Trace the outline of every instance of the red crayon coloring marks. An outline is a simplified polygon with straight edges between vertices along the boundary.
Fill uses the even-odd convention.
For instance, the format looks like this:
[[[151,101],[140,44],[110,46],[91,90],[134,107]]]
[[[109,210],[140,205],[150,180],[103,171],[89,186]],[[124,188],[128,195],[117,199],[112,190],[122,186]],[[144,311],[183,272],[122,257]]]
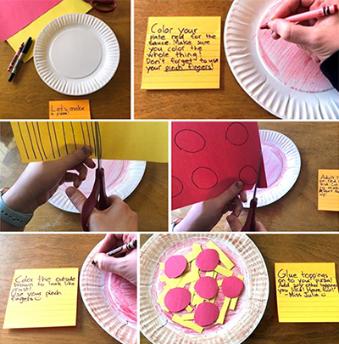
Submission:
[[[229,298],[236,298],[240,296],[244,288],[244,284],[243,281],[238,278],[234,276],[230,276],[232,277],[225,277],[222,283],[222,290],[225,296]]]
[[[199,304],[195,312],[194,317],[195,322],[200,326],[205,327],[213,324],[217,319],[219,315],[219,310],[218,306],[212,303],[206,302],[202,302],[204,303]]]
[[[323,92],[333,88],[328,80],[321,71],[319,63],[315,62],[310,55],[296,44],[290,43],[281,39],[275,40],[272,38],[270,30],[264,30],[258,29],[258,47],[260,55],[266,67],[272,75],[288,87],[297,90],[305,92]],[[268,10],[267,14],[262,22],[266,22],[271,18],[272,14],[280,3],[280,1]]]
[[[174,313],[179,312],[185,309],[190,303],[191,299],[191,295],[189,291],[187,289],[183,288],[174,288],[170,290],[169,290],[164,299],[165,304],[169,311],[174,312]]]
[[[212,271],[216,268],[219,263],[219,255],[217,251],[213,249],[204,249],[198,256],[196,262],[196,264],[201,271]]]
[[[183,274],[183,273],[186,269],[187,265],[187,261],[185,257],[180,255],[176,255],[169,258],[165,263],[165,273],[167,277],[172,278],[176,278]]]
[[[195,286],[195,290],[198,294],[200,297],[208,299],[214,298],[217,295],[218,291],[218,286],[217,282],[215,278],[210,277],[206,276],[208,277],[202,277],[196,282]]]

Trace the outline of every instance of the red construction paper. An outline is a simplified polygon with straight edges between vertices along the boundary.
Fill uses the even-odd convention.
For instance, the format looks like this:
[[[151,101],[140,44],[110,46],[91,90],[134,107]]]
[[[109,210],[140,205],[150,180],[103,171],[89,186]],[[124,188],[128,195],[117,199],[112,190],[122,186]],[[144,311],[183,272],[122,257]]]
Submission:
[[[184,288],[174,288],[169,290],[165,296],[164,301],[165,305],[171,313],[172,312],[179,312],[185,309],[190,303],[191,299],[191,296],[190,291]]]
[[[224,295],[229,298],[236,298],[240,296],[244,288],[244,284],[243,281],[238,278],[234,276],[230,276],[232,277],[225,277],[222,283],[221,287]]]
[[[196,283],[194,288],[198,295],[203,298],[208,299],[214,298],[217,295],[218,291],[218,285],[216,279],[208,276],[204,277],[200,277],[198,281]]]
[[[207,271],[212,271],[216,268],[219,263],[219,255],[217,251],[213,249],[204,249],[198,256],[196,260],[196,264],[198,268],[202,271],[206,272]]]
[[[259,161],[263,161],[258,127],[256,122],[173,122],[172,127],[172,210],[215,197],[221,194],[234,182],[240,180],[244,181],[244,189],[249,190],[255,185]],[[267,186],[264,166],[262,162],[259,187],[263,188]]]
[[[62,1],[63,0],[0,0],[0,40],[6,40],[28,25],[49,10]]]
[[[219,315],[219,311],[218,306],[212,303],[207,302],[203,302],[197,306],[194,316],[194,319],[196,323],[200,326],[205,327],[213,324],[217,319]]]
[[[183,274],[183,273],[186,269],[187,265],[187,261],[185,257],[181,255],[177,255],[169,258],[165,263],[165,273],[167,277],[172,278],[176,278]]]

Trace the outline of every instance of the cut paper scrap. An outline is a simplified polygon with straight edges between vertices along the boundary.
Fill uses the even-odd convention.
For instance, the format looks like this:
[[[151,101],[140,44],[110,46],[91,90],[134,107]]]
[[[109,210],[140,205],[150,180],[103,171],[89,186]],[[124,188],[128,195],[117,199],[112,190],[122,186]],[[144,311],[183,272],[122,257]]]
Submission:
[[[76,119],[78,120],[91,119],[90,104],[89,100],[84,100],[78,99],[80,100],[54,101],[49,101],[49,119],[54,120],[63,120]]]
[[[56,5],[62,1],[60,0],[36,0],[32,1],[22,0],[2,0],[0,3],[0,40],[6,40],[15,34],[29,24],[49,10]]]
[[[318,175],[318,210],[325,211],[339,211],[339,170],[319,170]]]
[[[220,87],[220,49],[221,17],[149,17],[148,24],[143,65],[142,84],[141,89],[216,89]]]
[[[240,180],[244,183],[244,190],[250,190],[256,182],[259,161],[263,161],[258,127],[256,123],[241,122],[177,122],[172,124],[172,209],[176,209],[215,197],[221,194],[234,182]],[[259,187],[263,188],[267,186],[264,166],[262,162]]]
[[[33,41],[35,41],[41,32],[50,22],[59,17],[66,14],[79,13],[87,13],[92,7],[87,3],[82,0],[64,0],[58,4],[50,10],[41,16],[23,29],[7,40],[13,50],[18,51],[21,43],[26,41],[28,37],[32,37]],[[27,61],[33,57],[33,46],[27,56],[26,54],[25,61]]]
[[[277,301],[279,322],[339,322],[339,296],[336,276],[335,263],[275,263],[275,270],[276,293]]]
[[[11,122],[12,127],[15,139],[22,161],[25,163],[37,161],[49,161],[63,157],[71,153],[85,144],[91,146],[94,152],[97,144],[95,134],[95,122],[74,122],[70,121],[66,122],[59,121],[55,122],[49,121],[47,122]],[[102,155],[102,159],[117,160],[136,160],[158,162],[168,162],[168,127],[166,122],[149,122],[145,123],[141,122],[100,122],[99,125],[101,135]]]
[[[77,295],[78,285],[78,268],[52,268],[50,269],[21,269],[15,270],[9,295],[3,327],[4,329],[27,328],[58,327],[71,326],[76,326]]]

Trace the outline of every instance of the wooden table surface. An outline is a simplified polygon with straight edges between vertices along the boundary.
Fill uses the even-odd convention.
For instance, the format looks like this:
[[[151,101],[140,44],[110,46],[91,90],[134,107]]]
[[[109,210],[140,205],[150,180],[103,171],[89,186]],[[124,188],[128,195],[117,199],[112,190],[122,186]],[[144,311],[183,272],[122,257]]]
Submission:
[[[248,339],[243,343],[250,344],[280,344],[284,343],[291,344],[333,344],[339,342],[339,327],[337,323],[319,323],[315,324],[309,323],[278,323],[276,301],[274,288],[274,262],[336,262],[337,281],[339,274],[339,234],[289,234],[285,235],[281,234],[258,234],[250,236],[261,252],[267,265],[270,282],[270,294],[265,314],[259,325]],[[141,336],[141,344],[147,344],[151,343],[145,337]],[[142,235],[143,243],[148,236]]]
[[[210,118],[217,119],[231,119],[235,118],[252,119],[276,118],[259,106],[245,93],[236,81],[226,61],[223,42],[223,35],[221,35],[221,88],[217,90],[160,90],[154,91],[141,89],[142,66],[148,17],[153,16],[222,16],[222,33],[227,14],[231,5],[232,0],[174,0],[170,1],[144,0],[135,2],[135,114],[136,118],[202,119]]]
[[[40,344],[81,343],[85,344],[100,343],[115,344],[119,343],[106,333],[95,321],[88,312],[83,303],[79,293],[78,297],[77,327],[34,329],[30,329],[6,330],[2,329],[6,306],[14,270],[22,268],[46,268],[69,267],[77,267],[80,269],[85,259],[94,246],[103,238],[103,235],[50,235],[0,234],[0,257],[2,261],[0,269],[0,342],[5,344],[17,344],[21,343],[30,344]]]
[[[168,231],[168,164],[154,163],[147,163],[145,173],[139,185],[136,189],[126,200],[129,206],[138,213],[140,231]],[[81,231],[79,214],[68,213],[56,208],[48,203],[37,209],[32,219],[26,227],[25,231]],[[9,186],[13,185],[24,169],[26,165],[22,164],[15,144],[10,126],[6,121],[0,124],[0,187]]]
[[[115,33],[119,42],[121,54],[120,63],[117,71],[112,80],[102,89],[93,94],[80,97],[72,97],[60,94],[48,87],[40,78],[35,69],[34,64],[32,59],[22,68],[21,72],[13,83],[8,83],[8,73],[5,72],[10,61],[14,53],[11,47],[6,43],[0,42],[0,64],[2,72],[0,74],[0,118],[5,119],[11,119],[18,118],[22,119],[29,118],[33,119],[48,118],[48,101],[53,100],[90,99],[92,118],[130,118],[130,5],[130,0],[119,0],[117,9],[112,13],[101,13],[92,9],[89,14],[96,16],[110,26]]]
[[[317,211],[318,198],[317,194],[318,172],[319,169],[339,169],[339,123],[333,123],[277,122],[259,122],[260,129],[267,129],[277,131],[282,133],[289,137],[297,146],[301,155],[302,166],[300,175],[294,187],[282,198],[276,202],[270,205],[257,210],[257,218],[262,221],[268,230],[275,231],[322,231],[324,230],[335,231],[339,230],[339,216],[338,212]],[[172,212],[172,218],[176,217],[183,218],[189,209],[189,206]],[[219,231],[228,230],[224,216],[214,230]]]

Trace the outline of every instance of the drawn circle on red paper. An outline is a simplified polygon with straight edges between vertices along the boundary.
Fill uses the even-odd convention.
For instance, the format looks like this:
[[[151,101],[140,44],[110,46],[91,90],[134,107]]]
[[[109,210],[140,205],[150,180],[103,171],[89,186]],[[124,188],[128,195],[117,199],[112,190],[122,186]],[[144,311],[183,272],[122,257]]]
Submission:
[[[257,172],[255,168],[253,166],[247,165],[242,168],[239,173],[239,179],[246,185],[252,185],[256,183],[257,179]]]
[[[219,263],[219,255],[217,251],[213,249],[205,249],[197,255],[196,263],[197,267],[202,271],[206,272],[207,271],[212,271],[216,268]]]
[[[217,174],[210,168],[208,167],[197,167],[192,173],[191,179],[193,184],[194,184],[198,189],[207,190],[214,188],[218,183],[219,182]]]
[[[244,288],[244,284],[243,281],[238,278],[234,276],[230,276],[232,277],[225,277],[223,280],[221,287],[224,295],[229,298],[236,298],[240,296]]]
[[[183,191],[183,185],[182,181],[178,178],[174,176],[172,176],[172,198],[178,197]]]
[[[206,139],[197,131],[190,129],[182,129],[175,134],[174,141],[175,144],[179,150],[182,150],[188,153],[197,153],[203,150],[206,146]]]
[[[185,288],[174,288],[169,290],[165,296],[164,301],[165,305],[168,309],[171,312],[175,312],[173,313],[179,312],[183,310],[190,304],[191,300],[191,293]]]
[[[204,302],[200,304],[199,304],[196,309],[194,315],[194,319],[196,323],[200,326],[205,327],[213,324],[218,318],[219,314],[219,310],[218,306],[212,303],[208,302]]]
[[[249,137],[249,133],[247,128],[244,124],[237,122],[229,125],[226,130],[225,137],[228,142],[236,146],[240,146],[245,144],[248,141]]]
[[[165,265],[164,271],[166,276],[169,278],[176,278],[182,275],[186,269],[187,267],[187,261],[185,257],[181,255],[175,255],[170,257],[170,258],[166,260]]]
[[[196,292],[201,297],[207,299],[211,299],[215,297],[217,295],[218,291],[218,285],[216,279],[208,276],[203,276],[205,277],[200,277],[198,281],[196,282],[194,287]]]

